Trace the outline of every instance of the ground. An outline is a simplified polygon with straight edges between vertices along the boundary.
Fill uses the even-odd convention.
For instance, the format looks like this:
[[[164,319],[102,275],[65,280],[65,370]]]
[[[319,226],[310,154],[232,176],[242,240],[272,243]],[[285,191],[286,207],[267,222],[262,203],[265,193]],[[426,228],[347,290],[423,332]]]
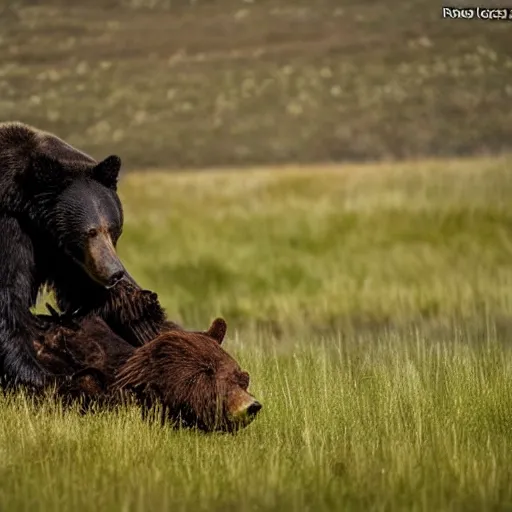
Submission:
[[[206,328],[215,316],[224,316],[229,324],[226,346],[251,374],[251,388],[265,406],[256,422],[236,437],[167,431],[141,422],[135,410],[83,418],[49,406],[36,410],[25,398],[0,399],[0,508],[11,511],[64,510],[235,510],[509,510],[512,505],[510,450],[512,439],[512,356],[510,340],[512,333],[512,192],[511,157],[466,160],[422,161],[397,164],[247,170],[246,174],[220,170],[187,174],[145,173],[128,175],[120,184],[126,211],[126,228],[118,246],[124,262],[143,285],[157,290],[171,317],[192,328]]]

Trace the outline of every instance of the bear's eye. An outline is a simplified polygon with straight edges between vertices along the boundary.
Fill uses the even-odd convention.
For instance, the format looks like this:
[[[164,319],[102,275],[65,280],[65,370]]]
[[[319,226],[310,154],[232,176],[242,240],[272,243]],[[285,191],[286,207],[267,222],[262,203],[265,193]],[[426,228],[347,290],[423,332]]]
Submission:
[[[97,229],[93,228],[88,231],[88,236],[89,238],[93,238],[97,236],[98,232],[97,233]]]
[[[239,376],[239,380],[240,384],[243,389],[247,389],[249,387],[250,379],[249,374],[246,372],[241,372]]]

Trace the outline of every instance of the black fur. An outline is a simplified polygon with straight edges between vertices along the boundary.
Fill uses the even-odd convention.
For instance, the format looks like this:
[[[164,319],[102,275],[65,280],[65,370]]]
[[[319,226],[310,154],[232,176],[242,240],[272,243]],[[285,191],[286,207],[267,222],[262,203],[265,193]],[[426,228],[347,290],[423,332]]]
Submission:
[[[119,322],[111,305],[118,303],[118,287],[106,288],[124,273],[133,288],[140,289],[134,280],[127,274],[115,253],[115,247],[123,226],[123,212],[116,188],[121,159],[113,155],[99,162],[53,135],[19,123],[0,123],[0,272],[0,369],[4,378],[35,386],[43,385],[48,372],[36,361],[32,343],[37,333],[38,319],[28,311],[35,303],[38,291],[44,284],[55,289],[59,308],[65,311],[80,310],[84,315],[92,312],[101,315],[114,330]],[[148,341],[139,333],[123,332],[126,338],[136,345]]]

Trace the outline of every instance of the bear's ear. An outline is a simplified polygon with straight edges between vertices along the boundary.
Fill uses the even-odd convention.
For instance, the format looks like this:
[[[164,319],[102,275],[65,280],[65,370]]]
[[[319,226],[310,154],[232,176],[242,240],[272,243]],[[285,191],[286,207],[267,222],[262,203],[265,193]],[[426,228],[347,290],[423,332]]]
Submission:
[[[212,323],[210,327],[206,333],[206,335],[217,341],[219,345],[222,344],[224,338],[227,330],[227,325],[224,319],[220,318],[216,318]]]
[[[95,166],[92,171],[92,175],[93,179],[110,189],[116,191],[117,187],[118,178],[121,166],[121,159],[115,155],[111,155],[106,158]]]

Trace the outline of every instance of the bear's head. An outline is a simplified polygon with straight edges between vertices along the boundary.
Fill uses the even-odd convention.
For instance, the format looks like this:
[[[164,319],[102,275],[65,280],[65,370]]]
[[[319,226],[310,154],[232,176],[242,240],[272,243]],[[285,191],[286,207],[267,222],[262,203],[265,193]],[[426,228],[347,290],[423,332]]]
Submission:
[[[34,164],[34,185],[36,204],[34,215],[61,248],[76,263],[97,283],[106,288],[110,288],[125,277],[131,279],[126,272],[116,252],[116,244],[122,232],[124,219],[122,206],[117,193],[117,183],[121,165],[119,157],[112,155],[100,162],[79,160],[61,160],[45,155],[39,155]]]
[[[146,404],[160,403],[163,407],[164,416],[172,422],[187,427],[195,427],[207,432],[217,431],[234,432],[250,424],[255,418],[262,406],[248,391],[249,383],[249,376],[229,354],[221,347],[226,331],[226,322],[219,318],[214,321],[207,332],[193,332],[178,330],[172,330],[163,333],[147,344],[136,349],[132,355],[118,371],[115,388],[133,390],[139,397],[143,397]]]

